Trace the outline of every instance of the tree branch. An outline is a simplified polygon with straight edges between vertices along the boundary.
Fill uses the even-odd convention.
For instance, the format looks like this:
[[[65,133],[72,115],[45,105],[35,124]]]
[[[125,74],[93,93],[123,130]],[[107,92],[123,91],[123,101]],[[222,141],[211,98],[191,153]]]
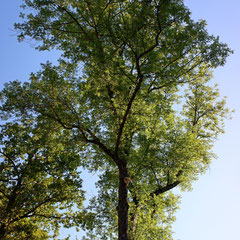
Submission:
[[[20,176],[19,172],[15,163],[11,157],[7,154],[5,153],[0,149],[0,154],[1,154],[7,158],[12,164],[14,169],[16,171],[18,178]]]
[[[48,198],[44,200],[44,201],[40,203],[30,210],[21,216],[19,216],[10,221],[10,225],[12,223],[20,220],[26,218],[33,216],[35,215],[31,215],[29,214],[33,213],[40,207],[53,199],[55,197],[48,197]]]
[[[10,196],[9,196],[0,189],[0,193],[1,193],[8,199],[10,199]]]
[[[172,189],[180,184],[180,181],[176,181],[171,184],[169,184],[164,187],[159,188],[150,194],[150,196],[154,197],[152,196],[156,195],[157,196],[168,191]]]
[[[55,3],[57,7],[58,7],[68,14],[71,18],[78,26],[85,35],[86,35],[86,32],[83,28],[79,22],[68,9],[59,5]]]
[[[117,155],[119,147],[120,144],[123,131],[123,129],[127,120],[127,118],[129,114],[134,100],[139,90],[140,90],[141,84],[143,80],[143,76],[142,76],[139,64],[139,57],[136,61],[136,65],[137,67],[139,80],[137,85],[136,86],[134,91],[127,105],[127,108],[124,115],[121,123],[119,129],[117,136],[117,139],[115,147],[115,154]]]

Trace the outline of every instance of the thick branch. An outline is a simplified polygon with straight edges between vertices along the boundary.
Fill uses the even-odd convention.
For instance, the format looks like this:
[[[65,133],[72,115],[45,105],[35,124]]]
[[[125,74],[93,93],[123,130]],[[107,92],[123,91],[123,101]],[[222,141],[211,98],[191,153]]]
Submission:
[[[159,188],[150,194],[150,196],[154,197],[152,196],[156,195],[157,196],[168,191],[172,189],[180,184],[180,181],[175,181],[174,183],[166,185],[165,187]]]
[[[139,60],[141,59],[134,53],[136,60],[136,67],[138,74],[138,78],[139,80],[131,97],[128,103],[127,108],[124,115],[117,135],[117,139],[115,149],[115,155],[117,155],[119,147],[121,140],[122,135],[125,124],[127,120],[127,118],[129,114],[134,100],[139,90],[140,90],[141,84],[143,81],[143,76],[141,70]]]
[[[117,154],[121,139],[123,131],[123,129],[127,120],[127,118],[129,114],[134,100],[140,88],[141,84],[143,80],[143,78],[142,76],[139,80],[139,81],[135,89],[129,102],[128,103],[127,108],[124,115],[121,123],[120,126],[117,136],[117,139],[115,149],[115,154]]]

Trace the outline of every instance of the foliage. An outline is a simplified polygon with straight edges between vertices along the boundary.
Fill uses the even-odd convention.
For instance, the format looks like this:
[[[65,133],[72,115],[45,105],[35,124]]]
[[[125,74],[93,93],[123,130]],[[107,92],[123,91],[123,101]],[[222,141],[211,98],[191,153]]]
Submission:
[[[74,226],[76,224],[81,224],[84,213],[82,209],[82,204],[84,199],[80,174],[75,167],[79,160],[79,156],[74,150],[68,147],[71,140],[67,134],[63,134],[55,131],[56,126],[52,125],[52,129],[40,128],[36,126],[32,126],[33,122],[25,122],[22,124],[16,122],[14,123],[7,123],[1,126],[0,145],[1,145],[0,176],[0,201],[1,239],[50,239],[49,231],[52,230],[52,237],[57,236],[61,223],[66,227]]]
[[[88,209],[95,217],[89,226],[88,239],[171,239],[171,224],[174,219],[173,214],[177,207],[177,197],[170,190],[178,186],[182,189],[190,189],[192,181],[196,180],[200,174],[204,173],[214,156],[211,149],[216,138],[223,130],[223,119],[229,114],[225,106],[225,100],[220,100],[217,88],[208,83],[211,77],[211,72],[213,68],[223,65],[230,52],[229,48],[215,37],[207,33],[205,21],[194,22],[190,17],[190,13],[181,0],[136,0],[100,1],[86,0],[81,1],[73,0],[25,0],[26,15],[22,14],[24,21],[16,26],[19,31],[19,41],[28,36],[36,41],[36,48],[41,51],[55,48],[62,51],[62,56],[57,67],[50,63],[42,64],[42,70],[31,74],[30,81],[22,84],[16,81],[6,85],[1,94],[3,103],[1,109],[2,117],[17,119],[21,124],[30,119],[43,131],[50,129],[52,124],[56,125],[61,136],[59,143],[64,143],[66,154],[74,147],[82,160],[76,161],[75,167],[80,166],[92,171],[101,172],[97,184],[99,191],[97,196],[91,200]],[[65,142],[69,138],[74,140],[74,146]],[[59,159],[55,159],[52,164],[59,164]],[[68,161],[68,157],[62,161]]]

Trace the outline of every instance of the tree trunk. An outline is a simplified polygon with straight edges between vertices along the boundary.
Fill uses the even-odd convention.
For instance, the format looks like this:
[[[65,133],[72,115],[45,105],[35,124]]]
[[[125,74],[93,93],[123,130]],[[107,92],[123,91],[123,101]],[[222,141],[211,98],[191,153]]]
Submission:
[[[4,240],[6,232],[6,224],[5,223],[1,223],[0,228],[0,240]]]
[[[129,239],[128,234],[128,211],[129,207],[128,202],[128,195],[127,197],[128,192],[128,188],[129,178],[127,169],[126,165],[119,167],[119,189],[118,194],[119,192],[118,199],[118,240],[127,240]]]
[[[139,212],[141,208],[141,206],[137,206],[136,209],[135,215],[133,212],[133,215],[131,219],[131,226],[132,224],[131,231],[131,240],[135,240],[136,238],[136,229],[137,221],[139,216]]]

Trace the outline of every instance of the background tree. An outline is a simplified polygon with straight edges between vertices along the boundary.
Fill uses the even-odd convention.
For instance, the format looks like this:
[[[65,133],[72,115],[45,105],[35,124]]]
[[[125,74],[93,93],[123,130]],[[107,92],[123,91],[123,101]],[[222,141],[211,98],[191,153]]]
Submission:
[[[212,157],[211,147],[218,134],[222,132],[221,124],[228,111],[224,107],[224,101],[217,101],[218,91],[208,85],[211,69],[224,64],[230,50],[216,38],[207,33],[204,21],[194,22],[190,17],[190,12],[181,1],[172,0],[166,1],[94,1],[86,0],[52,1],[26,0],[24,8],[29,8],[33,12],[23,16],[24,22],[15,26],[20,31],[19,39],[29,36],[37,41],[39,50],[48,50],[54,48],[62,50],[63,54],[58,66],[53,66],[49,63],[43,65],[43,70],[31,75],[31,82],[22,84],[15,82],[8,84],[2,92],[2,112],[21,120],[30,118],[44,128],[53,122],[59,125],[59,132],[67,133],[81,146],[78,151],[83,160],[78,164],[92,171],[102,171],[99,182],[99,196],[91,202],[89,208],[101,213],[95,218],[95,231],[90,232],[90,239],[114,239],[118,230],[118,239],[171,239],[170,226],[176,206],[176,197],[168,191],[176,187],[189,188],[192,181],[205,171]],[[190,89],[183,97],[183,89]]]

